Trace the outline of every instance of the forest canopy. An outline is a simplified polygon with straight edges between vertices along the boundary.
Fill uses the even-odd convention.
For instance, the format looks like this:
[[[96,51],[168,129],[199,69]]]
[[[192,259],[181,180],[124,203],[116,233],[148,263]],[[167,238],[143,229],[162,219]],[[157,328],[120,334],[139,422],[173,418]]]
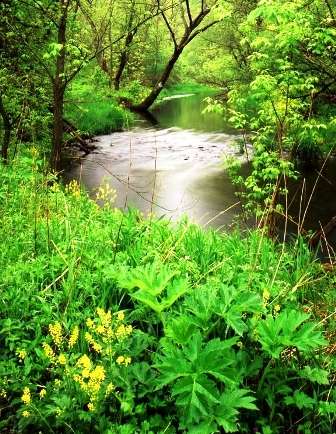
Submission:
[[[253,138],[259,148],[287,149],[295,159],[312,160],[331,150],[335,125],[335,4],[329,0],[301,1],[248,1],[212,0],[207,2],[198,0],[102,1],[98,0],[26,1],[5,0],[1,4],[1,89],[2,157],[6,161],[11,142],[28,142],[34,139],[43,140],[50,151],[50,163],[55,169],[59,163],[66,127],[66,112],[74,113],[78,101],[89,97],[88,89],[94,85],[102,99],[118,112],[118,104],[138,110],[148,110],[158,97],[163,88],[173,83],[197,82],[225,89],[232,121],[237,128],[258,132]],[[74,119],[74,130],[79,128]]]

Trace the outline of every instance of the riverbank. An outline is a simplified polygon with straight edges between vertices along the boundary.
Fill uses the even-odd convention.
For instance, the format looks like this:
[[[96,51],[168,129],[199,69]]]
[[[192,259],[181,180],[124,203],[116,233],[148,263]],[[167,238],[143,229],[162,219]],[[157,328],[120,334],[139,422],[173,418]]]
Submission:
[[[186,432],[263,432],[282,433],[293,428],[325,434],[331,432],[335,421],[336,395],[333,385],[335,371],[334,276],[323,272],[301,239],[287,246],[272,243],[262,231],[225,234],[203,229],[184,220],[173,225],[152,215],[145,217],[135,210],[125,213],[114,208],[115,193],[106,184],[95,191],[100,207],[74,182],[63,188],[53,176],[44,174],[42,159],[34,148],[29,156],[16,159],[11,166],[1,168],[0,192],[2,207],[0,269],[3,306],[1,312],[0,401],[1,415],[0,430],[21,432],[54,431],[115,433]]]
[[[115,131],[119,131],[130,126],[133,122],[134,116],[131,112],[119,104],[117,96],[106,87],[106,89],[99,84],[95,84],[90,81],[82,79],[73,83],[70,90],[67,94],[65,108],[65,118],[71,122],[80,132],[89,136],[94,136],[102,134],[108,134]]]
[[[109,89],[108,84],[104,87],[86,76],[84,76],[72,83],[71,88],[68,92],[66,99],[65,110],[65,118],[71,122],[82,134],[92,137],[98,135],[107,134],[129,128],[133,125],[135,116],[122,102],[124,100],[130,101],[134,103],[145,94],[146,89],[142,87],[129,89],[118,92]],[[195,95],[204,94],[212,94],[218,90],[196,83],[181,83],[165,87],[152,108],[157,108],[166,99],[179,95],[191,94]]]

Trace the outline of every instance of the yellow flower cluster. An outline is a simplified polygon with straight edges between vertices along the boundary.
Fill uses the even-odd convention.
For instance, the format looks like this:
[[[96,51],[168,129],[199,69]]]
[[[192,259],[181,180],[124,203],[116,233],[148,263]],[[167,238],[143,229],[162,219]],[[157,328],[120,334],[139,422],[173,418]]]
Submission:
[[[105,183],[100,185],[97,191],[96,196],[96,200],[100,200],[105,202],[106,205],[111,204],[115,201],[117,194],[116,196],[116,192],[117,191],[112,188],[111,187],[107,181],[105,181]]]
[[[111,394],[115,389],[115,385],[114,384],[110,382],[106,387],[105,396],[107,396]]]
[[[102,349],[102,346],[95,341],[92,335],[88,332],[86,332],[85,335],[85,339],[97,353],[101,353]]]
[[[104,367],[102,365],[98,365],[94,367],[90,359],[87,355],[84,355],[79,358],[77,362],[77,366],[81,369],[81,373],[73,376],[74,381],[78,383],[81,389],[89,395],[90,401],[92,403],[96,401],[103,382],[106,376]]]
[[[124,312],[118,312],[117,315],[117,320],[119,321],[123,321],[125,319],[125,315]]]
[[[61,365],[66,365],[67,361],[67,359],[64,353],[61,353],[58,357],[58,363]]]
[[[71,334],[69,338],[69,348],[73,348],[76,343],[77,343],[79,336],[79,327],[77,326],[75,326],[72,330]]]
[[[0,389],[0,398],[5,398],[7,397],[7,393],[5,389],[1,388],[3,389]]]
[[[30,416],[30,412],[26,410],[25,409],[22,413],[22,416],[26,418]]]
[[[44,352],[45,356],[51,360],[53,360],[55,358],[55,354],[53,350],[48,343],[43,343],[42,345]]]
[[[54,343],[59,347],[62,345],[63,338],[62,333],[62,325],[58,322],[57,322],[53,324],[49,324],[49,332],[52,338]]]
[[[269,300],[270,298],[270,291],[269,293],[268,289],[264,289],[263,294],[263,300],[266,305]]]
[[[50,188],[50,190],[54,193],[58,193],[60,191],[60,187],[58,183],[56,182],[54,182]]]
[[[22,349],[20,351],[19,349],[16,353],[20,360],[22,361],[26,358],[27,354],[26,350]]]
[[[115,356],[115,352],[121,353],[121,342],[131,335],[133,329],[131,325],[125,324],[125,313],[121,311],[112,314],[110,310],[106,311],[101,308],[97,308],[95,317],[86,319],[86,330],[77,325],[73,327],[67,336],[60,322],[49,324],[49,338],[53,342],[42,344],[45,356],[49,359],[50,365],[49,369],[53,378],[53,383],[48,394],[57,393],[57,389],[62,386],[66,389],[71,382],[75,382],[88,398],[87,407],[88,411],[95,411],[100,400],[110,395],[115,391],[116,387],[106,376],[107,369],[113,362],[117,365],[127,367],[132,363],[131,357],[124,355]],[[92,353],[78,355],[78,348],[73,349],[77,343],[82,332],[86,341],[89,345],[89,349]],[[29,389],[25,388],[21,398],[24,403],[30,403],[31,397]],[[39,399],[45,398],[47,394],[48,384],[39,387]]]
[[[118,340],[122,340],[130,336],[133,330],[133,327],[130,325],[126,325],[122,324],[117,327],[115,334]]]
[[[106,312],[101,308],[97,308],[96,312],[100,320],[102,325],[105,327],[109,327],[112,320],[112,315],[110,310]]]
[[[23,390],[23,395],[21,397],[22,402],[26,405],[29,405],[31,401],[31,396],[30,391],[28,387],[25,387]]]
[[[131,358],[129,357],[120,356],[116,359],[116,363],[119,365],[125,365],[127,367],[131,362]]]
[[[71,180],[67,186],[66,187],[66,191],[73,196],[77,198],[80,197],[81,192],[79,183],[75,180]]]

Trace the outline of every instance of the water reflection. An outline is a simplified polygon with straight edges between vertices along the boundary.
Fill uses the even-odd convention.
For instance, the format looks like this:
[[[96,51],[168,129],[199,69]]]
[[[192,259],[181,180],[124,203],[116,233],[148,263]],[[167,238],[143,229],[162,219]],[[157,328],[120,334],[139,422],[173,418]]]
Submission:
[[[98,138],[98,151],[81,160],[80,165],[73,165],[66,177],[79,179],[92,192],[98,187],[104,178],[108,178],[118,195],[116,205],[121,208],[125,206],[135,206],[145,212],[153,211],[157,214],[175,219],[186,213],[194,221],[215,227],[228,226],[241,209],[233,187],[221,164],[221,160],[226,156],[235,155],[239,157],[234,142],[238,135],[224,123],[221,115],[211,114],[202,115],[204,94],[183,98],[171,99],[158,107],[152,112],[155,120],[139,118],[136,124],[130,131],[120,132]],[[315,170],[305,171],[301,180],[289,185],[288,213],[294,222],[301,222],[305,213],[303,228],[317,230],[336,215],[336,162],[331,160],[325,166],[321,175]],[[297,234],[297,226],[293,223],[289,223],[287,232]],[[336,246],[336,231],[329,237]],[[280,229],[284,226],[279,218]]]

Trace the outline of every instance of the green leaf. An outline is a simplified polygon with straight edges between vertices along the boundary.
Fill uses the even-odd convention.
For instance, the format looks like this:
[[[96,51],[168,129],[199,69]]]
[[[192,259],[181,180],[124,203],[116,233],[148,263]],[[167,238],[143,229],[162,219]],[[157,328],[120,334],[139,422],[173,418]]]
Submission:
[[[316,330],[316,326],[313,322],[302,324],[310,317],[308,315],[296,310],[285,310],[275,317],[271,316],[264,320],[260,321],[257,328],[258,332],[258,339],[265,351],[275,358],[279,358],[282,351],[288,347],[296,347],[303,352],[308,352],[326,344],[326,341],[323,337],[320,331]]]
[[[299,408],[300,410],[304,408],[308,408],[311,409],[316,404],[316,400],[308,396],[308,395],[301,391],[296,390],[293,395],[294,396],[288,396],[284,398],[284,401],[286,405],[293,405]]]
[[[312,382],[315,382],[322,385],[326,385],[329,384],[328,375],[329,377],[329,372],[325,370],[318,368],[312,368],[309,366],[305,366],[303,370],[299,372],[299,375],[303,378],[307,379]]]

